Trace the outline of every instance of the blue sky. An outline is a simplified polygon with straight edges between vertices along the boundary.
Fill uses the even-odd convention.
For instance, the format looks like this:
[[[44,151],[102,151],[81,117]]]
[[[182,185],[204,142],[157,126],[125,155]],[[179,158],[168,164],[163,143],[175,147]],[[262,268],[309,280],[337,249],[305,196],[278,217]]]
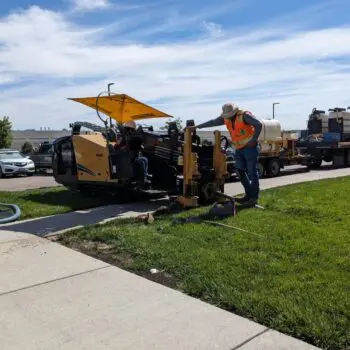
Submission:
[[[75,0],[39,1],[0,1],[0,54],[1,114],[10,116],[16,129],[47,127],[62,129],[75,120],[97,121],[94,111],[67,100],[67,98],[96,95],[105,88],[108,82],[115,82],[115,92],[123,92],[150,103],[170,114],[186,119],[190,118],[200,122],[218,116],[224,102],[233,101],[262,118],[271,118],[273,101],[281,102],[276,108],[276,115],[284,128],[304,128],[308,115],[313,107],[326,110],[334,106],[350,106],[350,25],[349,20],[350,4],[349,0],[309,1],[296,0],[283,3],[279,1],[238,0],[150,1]]]

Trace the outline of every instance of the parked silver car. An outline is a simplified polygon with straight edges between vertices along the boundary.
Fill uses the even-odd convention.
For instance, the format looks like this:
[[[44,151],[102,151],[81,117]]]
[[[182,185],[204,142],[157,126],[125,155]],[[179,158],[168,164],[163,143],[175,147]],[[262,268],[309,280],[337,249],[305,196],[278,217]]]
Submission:
[[[0,177],[4,177],[8,175],[24,174],[30,176],[35,173],[35,167],[34,162],[23,155],[18,151],[14,149],[0,149]]]

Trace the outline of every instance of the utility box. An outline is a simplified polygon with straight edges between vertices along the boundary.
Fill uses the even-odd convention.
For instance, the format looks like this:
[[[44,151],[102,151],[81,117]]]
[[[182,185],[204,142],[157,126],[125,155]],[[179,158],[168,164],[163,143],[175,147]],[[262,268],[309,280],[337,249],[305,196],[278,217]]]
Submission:
[[[294,152],[294,147],[295,143],[298,139],[298,134],[293,132],[283,132],[282,134],[283,144],[283,148],[286,149],[293,149]]]
[[[330,109],[329,120],[328,119],[329,131],[331,133],[335,133],[340,134],[341,141],[346,141],[350,140],[350,112],[346,112],[346,108],[333,108],[335,109]]]
[[[326,133],[329,131],[328,126],[328,120],[329,116],[322,110],[318,110],[314,108],[309,116],[308,125],[308,129],[311,135],[312,134],[321,134]]]

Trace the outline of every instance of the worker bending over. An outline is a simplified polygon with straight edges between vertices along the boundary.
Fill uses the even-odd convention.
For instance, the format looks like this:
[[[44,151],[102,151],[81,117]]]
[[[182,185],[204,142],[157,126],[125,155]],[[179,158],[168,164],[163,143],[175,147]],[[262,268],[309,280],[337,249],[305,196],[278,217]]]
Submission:
[[[234,103],[226,103],[222,108],[222,114],[218,117],[205,123],[199,125],[195,127],[199,129],[204,128],[226,125],[230,135],[235,151],[236,168],[239,173],[241,182],[245,190],[245,197],[236,199],[245,207],[254,207],[258,202],[260,188],[259,184],[258,163],[260,148],[258,140],[262,127],[261,122],[250,112],[242,110]]]

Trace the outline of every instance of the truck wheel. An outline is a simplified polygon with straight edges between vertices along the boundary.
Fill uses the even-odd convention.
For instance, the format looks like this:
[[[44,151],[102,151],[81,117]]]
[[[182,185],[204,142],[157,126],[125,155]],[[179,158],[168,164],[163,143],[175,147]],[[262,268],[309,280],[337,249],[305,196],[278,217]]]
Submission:
[[[267,175],[270,177],[276,177],[279,175],[280,171],[280,161],[277,159],[272,159],[267,162]]]
[[[264,164],[263,164],[260,162],[258,162],[258,170],[259,178],[262,178],[264,174],[265,169],[264,168]]]
[[[317,169],[321,167],[322,163],[322,158],[320,159],[313,159],[309,165],[307,166],[311,169]]]

